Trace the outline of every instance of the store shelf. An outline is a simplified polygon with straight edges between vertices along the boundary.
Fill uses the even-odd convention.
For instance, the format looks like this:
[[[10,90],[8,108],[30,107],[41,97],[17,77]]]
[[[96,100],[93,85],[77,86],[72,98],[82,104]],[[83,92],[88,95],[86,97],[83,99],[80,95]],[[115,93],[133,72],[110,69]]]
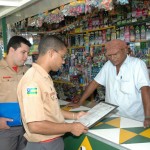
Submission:
[[[73,87],[74,84],[68,81],[60,80],[54,80],[53,79],[54,83],[67,84],[72,85]]]
[[[113,24],[116,24],[116,29],[117,28],[125,26],[136,25],[142,24],[150,22],[150,17],[147,18],[143,20],[144,19],[141,19],[135,22],[126,23],[119,25],[117,25],[116,22]]]
[[[75,84],[69,81],[59,80],[53,80],[54,83],[67,84],[73,86],[77,86]],[[86,86],[83,84],[78,85],[82,88],[84,88]]]
[[[104,30],[111,29],[111,28],[115,29],[117,27],[113,26],[107,26],[109,27],[98,28],[96,29],[84,30],[80,32],[73,32],[67,34],[69,35],[71,35],[80,34],[78,35],[86,33],[87,35],[87,33],[99,31]]]
[[[85,48],[85,46],[70,46],[72,47],[68,47],[68,49],[72,49]],[[89,47],[101,47],[106,45],[104,44],[97,44],[93,45],[89,45]]]
[[[71,32],[67,34],[69,35],[73,35],[78,34],[78,35],[82,34],[86,34],[86,31],[83,31],[79,32]]]
[[[109,27],[105,27],[97,29],[85,30],[85,32],[94,32],[98,31],[105,30],[113,28],[115,29],[115,26],[107,26]]]
[[[68,48],[71,49],[75,49],[80,48],[84,48],[86,46],[72,46]]]
[[[98,44],[94,45],[90,45],[90,47],[96,47],[105,46],[105,44]]]

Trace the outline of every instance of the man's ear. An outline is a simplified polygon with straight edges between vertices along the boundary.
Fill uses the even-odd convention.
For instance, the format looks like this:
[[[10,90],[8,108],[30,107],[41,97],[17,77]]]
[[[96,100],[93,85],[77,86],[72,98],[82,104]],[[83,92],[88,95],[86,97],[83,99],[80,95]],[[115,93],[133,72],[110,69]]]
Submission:
[[[9,53],[12,53],[16,50],[12,47],[9,48]]]
[[[54,51],[55,50],[51,49],[47,51],[48,54],[51,58],[54,54]]]

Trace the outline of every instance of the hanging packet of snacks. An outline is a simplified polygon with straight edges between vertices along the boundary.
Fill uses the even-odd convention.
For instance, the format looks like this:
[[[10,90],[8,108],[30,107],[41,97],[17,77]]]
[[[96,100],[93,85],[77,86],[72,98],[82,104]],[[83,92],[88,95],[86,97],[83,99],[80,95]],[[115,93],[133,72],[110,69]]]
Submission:
[[[46,16],[44,21],[50,24],[54,23],[58,23],[64,20],[64,16],[62,12],[57,8],[58,9],[56,9],[51,12]]]
[[[28,20],[28,26],[33,26],[31,27],[36,26],[36,18],[34,17],[29,17]]]
[[[113,6],[113,4],[112,0],[86,0],[85,7],[85,13],[89,12],[90,13],[91,13],[92,7],[96,7],[100,9],[111,10],[112,10]]]
[[[21,24],[20,29],[25,29],[26,25],[26,20],[25,19],[21,21]]]
[[[87,13],[91,13],[92,9],[92,6],[89,4],[91,4],[91,0],[85,0],[85,15]]]
[[[58,23],[64,20],[64,16],[62,12],[58,9],[54,9],[56,10],[52,11],[52,13],[50,13],[54,16],[51,18],[51,20],[53,23]]]
[[[120,3],[122,5],[128,4],[130,2],[127,0],[117,0],[117,3]]]
[[[93,6],[94,7],[98,7],[99,5],[100,0],[86,0],[85,6],[86,5]]]
[[[64,15],[67,16],[76,16],[81,14],[85,12],[85,2],[81,1],[82,2],[78,1],[80,2],[72,2],[68,5],[64,6],[65,7],[61,10]]]
[[[63,9],[60,11],[62,12],[64,16],[68,16],[69,12],[69,5],[65,5]]]
[[[37,18],[37,22],[36,26],[38,27],[42,27],[44,19],[44,14],[40,13],[42,14],[39,14]]]
[[[113,8],[113,1],[111,0],[99,0],[101,1],[99,7],[99,9],[112,10]]]

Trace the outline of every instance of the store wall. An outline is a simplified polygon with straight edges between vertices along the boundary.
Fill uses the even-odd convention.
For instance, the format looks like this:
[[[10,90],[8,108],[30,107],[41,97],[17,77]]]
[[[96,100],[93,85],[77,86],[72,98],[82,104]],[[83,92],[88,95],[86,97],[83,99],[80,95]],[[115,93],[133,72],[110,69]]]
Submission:
[[[60,6],[67,3],[74,1],[77,1],[75,0],[40,0],[29,6],[24,8],[21,10],[11,15],[6,18],[6,23],[8,24],[15,23],[24,19],[38,14],[39,13],[45,12],[46,10],[50,10]]]
[[[0,18],[0,33],[2,29],[2,22]]]

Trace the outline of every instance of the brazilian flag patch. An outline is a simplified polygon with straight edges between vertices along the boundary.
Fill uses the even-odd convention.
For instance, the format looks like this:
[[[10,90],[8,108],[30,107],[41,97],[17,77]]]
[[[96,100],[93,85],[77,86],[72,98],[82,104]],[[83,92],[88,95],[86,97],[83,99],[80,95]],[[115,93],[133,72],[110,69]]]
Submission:
[[[37,88],[27,88],[27,94],[30,95],[36,95],[37,93]]]

